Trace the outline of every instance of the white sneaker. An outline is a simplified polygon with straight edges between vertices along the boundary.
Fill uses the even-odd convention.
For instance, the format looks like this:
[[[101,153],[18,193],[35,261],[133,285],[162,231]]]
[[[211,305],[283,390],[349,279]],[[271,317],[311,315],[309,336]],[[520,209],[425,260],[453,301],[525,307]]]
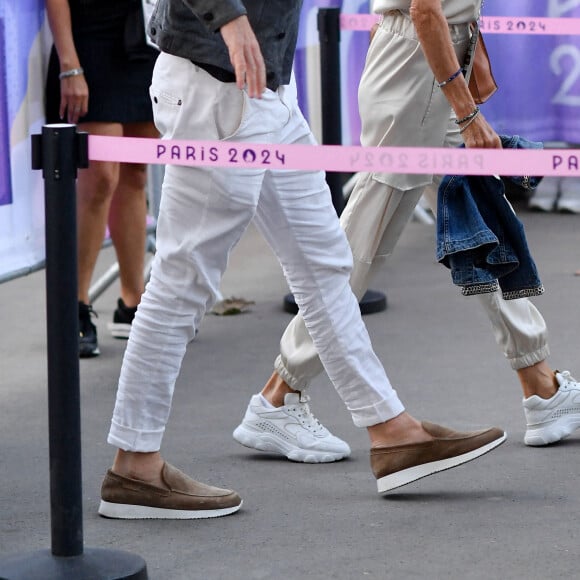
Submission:
[[[572,213],[576,214],[580,213],[580,180],[577,178],[571,178],[567,177],[567,178],[562,179],[560,196],[557,202],[557,210],[564,213]]]
[[[523,404],[527,427],[524,441],[527,446],[541,446],[556,442],[568,436],[575,430],[580,427],[580,384],[572,377],[568,371],[554,373],[560,387],[551,399],[544,399],[535,395],[523,400]]]
[[[309,463],[323,463],[337,461],[349,456],[351,452],[348,444],[332,434],[312,415],[308,403],[309,397],[303,394],[291,393],[285,395],[284,406],[276,408],[266,407],[260,394],[252,396],[242,423],[233,432],[233,438],[244,446],[263,451],[279,453],[293,461]]]
[[[560,178],[556,177],[545,177],[540,183],[528,202],[528,208],[531,210],[543,212],[549,212],[554,210],[558,198],[560,185]]]

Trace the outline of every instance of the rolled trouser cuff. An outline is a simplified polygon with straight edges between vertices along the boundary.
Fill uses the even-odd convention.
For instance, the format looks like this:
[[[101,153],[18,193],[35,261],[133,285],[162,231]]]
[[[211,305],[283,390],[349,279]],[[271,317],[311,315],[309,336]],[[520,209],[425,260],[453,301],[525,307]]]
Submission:
[[[363,428],[370,427],[390,420],[398,416],[405,411],[405,407],[401,402],[396,395],[391,398],[381,401],[373,405],[356,409],[349,408],[355,426]]]
[[[132,452],[156,452],[160,450],[162,438],[164,433],[164,429],[159,431],[150,431],[146,432],[129,428],[118,424],[112,421],[107,441],[108,443],[122,450]]]

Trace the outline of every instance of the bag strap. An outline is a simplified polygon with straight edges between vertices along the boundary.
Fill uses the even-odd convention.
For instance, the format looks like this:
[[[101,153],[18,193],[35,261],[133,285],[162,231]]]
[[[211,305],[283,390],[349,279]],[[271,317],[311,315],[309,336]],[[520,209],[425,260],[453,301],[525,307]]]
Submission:
[[[462,68],[463,75],[468,83],[473,66],[475,53],[480,36],[479,31],[479,21],[474,21],[470,26],[470,30],[471,34],[470,41]]]

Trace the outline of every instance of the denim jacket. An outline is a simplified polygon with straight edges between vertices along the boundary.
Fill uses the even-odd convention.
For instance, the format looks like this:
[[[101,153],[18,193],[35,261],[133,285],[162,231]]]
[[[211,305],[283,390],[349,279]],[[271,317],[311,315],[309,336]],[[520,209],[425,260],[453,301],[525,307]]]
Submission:
[[[218,67],[226,71],[234,72],[230,60],[228,50],[219,31],[221,26],[242,15],[247,15],[260,46],[266,65],[266,77],[268,89],[276,90],[279,85],[289,84],[297,39],[302,0],[158,0],[148,26],[149,35],[161,51],[196,62]]]
[[[534,189],[542,179],[538,177],[448,176],[440,183],[438,194],[437,236],[436,259],[451,270],[453,283],[462,287],[462,294],[466,296],[496,291],[500,287],[505,300],[539,295],[544,292],[536,267],[529,251],[523,226],[506,197],[504,179],[526,189]],[[517,136],[501,136],[503,148],[543,148],[542,144],[525,140]]]

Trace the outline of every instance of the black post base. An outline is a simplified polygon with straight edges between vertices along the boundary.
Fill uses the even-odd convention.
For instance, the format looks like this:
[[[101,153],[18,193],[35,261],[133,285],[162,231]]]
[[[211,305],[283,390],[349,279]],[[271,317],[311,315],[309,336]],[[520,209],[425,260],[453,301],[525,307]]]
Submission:
[[[53,556],[50,550],[44,550],[0,559],[0,580],[126,580],[148,580],[145,561],[141,557],[121,551],[95,548],[85,550],[80,556],[66,557]]]
[[[387,307],[387,302],[386,295],[380,292],[372,290],[368,290],[363,297],[359,304],[362,315],[376,313],[384,311]],[[297,314],[299,309],[292,294],[287,294],[284,298],[283,307],[285,312],[292,314]]]

